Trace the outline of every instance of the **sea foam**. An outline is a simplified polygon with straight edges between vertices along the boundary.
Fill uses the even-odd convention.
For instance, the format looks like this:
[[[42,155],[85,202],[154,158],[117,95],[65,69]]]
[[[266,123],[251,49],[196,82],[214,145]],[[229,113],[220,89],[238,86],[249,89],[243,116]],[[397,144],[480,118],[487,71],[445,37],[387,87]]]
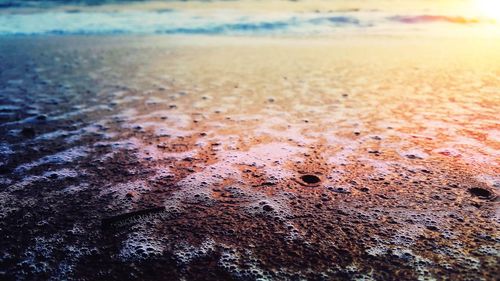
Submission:
[[[321,12],[276,12],[262,13],[234,10],[196,11],[186,10],[132,11],[115,11],[111,12],[97,11],[90,12],[76,11],[45,10],[41,12],[28,14],[22,13],[0,14],[0,35],[40,35],[47,34],[70,35],[105,34],[169,34],[214,35],[299,35],[332,34],[340,30],[350,32],[363,31],[388,32],[406,30],[412,30],[412,25],[448,25],[465,26],[487,24],[496,24],[488,20],[449,15],[396,15],[381,11],[364,11],[342,12],[335,11]]]

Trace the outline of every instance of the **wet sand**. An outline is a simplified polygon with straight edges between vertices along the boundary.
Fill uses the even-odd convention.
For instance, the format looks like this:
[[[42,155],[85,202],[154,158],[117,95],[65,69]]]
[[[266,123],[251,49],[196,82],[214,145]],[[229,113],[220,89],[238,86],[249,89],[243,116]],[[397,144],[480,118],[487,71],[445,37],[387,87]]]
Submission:
[[[417,280],[496,280],[500,267],[499,207],[500,165],[500,42],[492,40],[441,40],[393,37],[276,39],[161,36],[134,36],[56,37],[0,37],[0,278],[6,280],[134,280],[138,279],[157,280]]]

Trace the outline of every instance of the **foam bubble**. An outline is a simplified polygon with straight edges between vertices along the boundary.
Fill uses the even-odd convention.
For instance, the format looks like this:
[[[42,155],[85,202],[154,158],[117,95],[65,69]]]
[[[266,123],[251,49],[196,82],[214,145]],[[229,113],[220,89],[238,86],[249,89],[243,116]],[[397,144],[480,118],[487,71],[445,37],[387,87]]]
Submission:
[[[125,261],[135,261],[147,259],[153,256],[161,255],[164,250],[164,246],[159,240],[152,237],[149,234],[142,231],[138,231],[129,234],[126,240],[122,241],[122,246],[119,253],[119,258]]]
[[[174,255],[177,262],[184,265],[188,264],[194,259],[205,256],[215,250],[215,242],[211,239],[207,239],[202,243],[198,246],[194,246],[189,244],[185,242],[179,244],[175,246]]]
[[[57,165],[70,163],[80,158],[87,156],[89,151],[88,147],[74,147],[52,155],[45,156],[36,161],[18,166],[14,171],[17,173],[26,172],[32,169],[41,165],[50,164],[55,164]]]

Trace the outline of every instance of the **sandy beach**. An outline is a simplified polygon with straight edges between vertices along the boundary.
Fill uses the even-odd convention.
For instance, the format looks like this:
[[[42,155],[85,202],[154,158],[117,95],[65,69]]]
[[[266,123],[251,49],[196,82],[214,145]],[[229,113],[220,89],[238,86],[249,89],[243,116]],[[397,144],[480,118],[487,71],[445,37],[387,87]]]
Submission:
[[[499,234],[498,189],[500,185],[500,94],[500,41],[448,39],[437,43],[431,38],[356,36],[346,40],[340,35],[326,38],[271,38],[180,36],[45,36],[0,38],[0,239],[0,279],[9,280],[443,280],[496,280],[499,269]]]

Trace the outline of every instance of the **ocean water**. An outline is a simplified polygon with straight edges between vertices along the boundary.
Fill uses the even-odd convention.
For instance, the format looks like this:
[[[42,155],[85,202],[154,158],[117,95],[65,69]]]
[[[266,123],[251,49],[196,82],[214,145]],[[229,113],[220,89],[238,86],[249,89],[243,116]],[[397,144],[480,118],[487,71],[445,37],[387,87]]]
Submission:
[[[63,35],[100,34],[190,34],[213,35],[283,35],[287,36],[304,35],[327,35],[345,32],[375,34],[420,33],[439,35],[467,35],[471,34],[492,36],[500,35],[500,26],[495,20],[450,9],[431,9],[419,6],[408,5],[401,9],[392,9],[382,5],[378,8],[360,1],[352,1],[351,8],[341,10],[337,4],[345,1],[331,1],[331,9],[323,9],[330,6],[323,1],[318,1],[320,8],[314,9],[304,4],[315,3],[302,1],[295,7],[292,1],[280,1],[286,4],[284,9],[266,9],[265,4],[260,3],[260,9],[247,9],[252,6],[251,1],[223,1],[197,2],[194,9],[192,2],[178,1],[151,2],[147,1],[81,1],[5,1],[0,1],[0,35],[32,35],[55,34]],[[241,8],[240,2],[246,3],[245,8]],[[189,3],[184,5],[175,5],[181,3]]]

